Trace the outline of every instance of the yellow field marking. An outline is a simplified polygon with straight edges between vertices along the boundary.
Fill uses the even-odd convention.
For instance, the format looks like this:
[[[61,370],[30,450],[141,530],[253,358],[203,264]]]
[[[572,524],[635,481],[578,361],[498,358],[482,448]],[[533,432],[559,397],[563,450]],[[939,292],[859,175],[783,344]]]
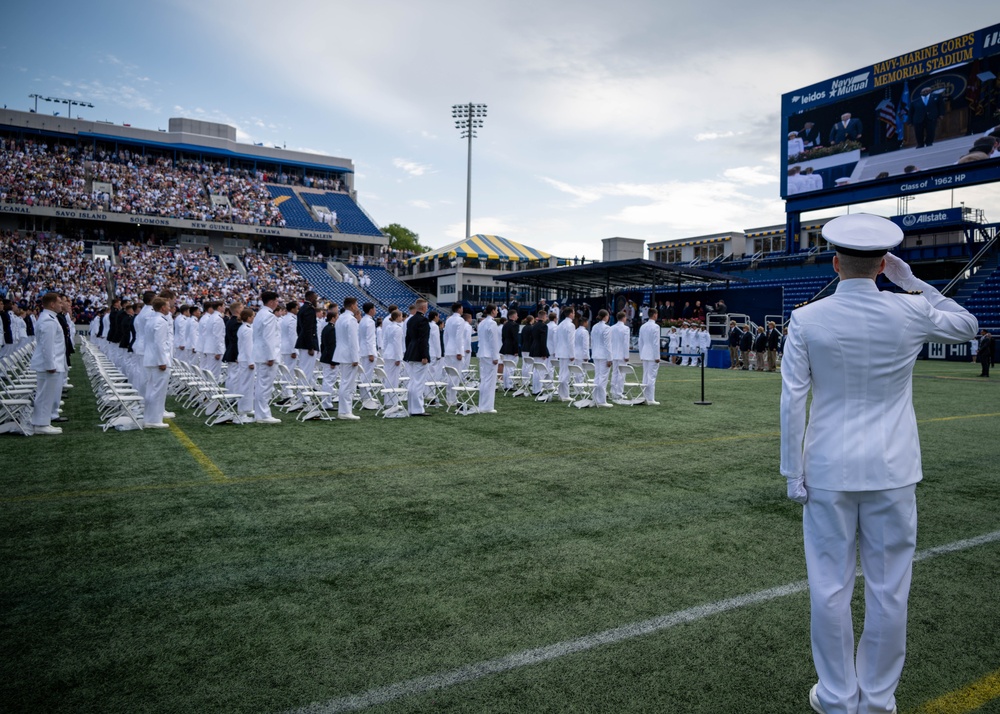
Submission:
[[[918,708],[913,714],[964,714],[975,711],[990,702],[1000,698],[1000,670],[997,670],[974,682],[962,688],[925,703]]]
[[[458,459],[420,462],[408,461],[402,463],[323,470],[290,474],[269,474],[237,477],[227,476],[177,427],[171,422],[170,427],[179,440],[211,477],[211,482],[197,481],[103,489],[59,492],[18,496],[0,497],[0,503],[11,503],[109,495],[121,495],[146,491],[166,490],[211,485],[231,485],[305,478],[340,476],[356,476],[365,474],[463,465],[479,461],[473,457]],[[728,435],[695,439],[676,439],[650,442],[631,446],[633,450],[645,450],[667,446],[678,446],[780,437],[780,431],[771,431]],[[918,420],[918,424],[966,419],[998,417],[1000,412],[993,413],[950,416]],[[556,451],[536,452],[531,455],[531,459],[548,458],[562,458],[581,454],[578,449],[564,449]]]
[[[966,419],[993,417],[1000,416],[1000,413],[988,413],[986,414],[982,414],[964,415],[944,417],[932,418],[918,420],[918,423],[924,423],[946,421]]]
[[[219,482],[223,482],[228,480],[225,475],[211,460],[174,422],[170,421],[169,426],[170,430],[174,435],[193,457],[202,467],[213,481]]]

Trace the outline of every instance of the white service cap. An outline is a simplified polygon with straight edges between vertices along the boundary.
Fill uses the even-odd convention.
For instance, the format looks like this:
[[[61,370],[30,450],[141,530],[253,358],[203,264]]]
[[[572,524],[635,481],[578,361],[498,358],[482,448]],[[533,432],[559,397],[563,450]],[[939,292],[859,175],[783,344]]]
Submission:
[[[904,236],[900,227],[886,218],[869,214],[851,214],[835,218],[823,226],[822,236],[840,252],[849,255],[868,257],[877,257],[883,255],[889,250],[902,242]]]

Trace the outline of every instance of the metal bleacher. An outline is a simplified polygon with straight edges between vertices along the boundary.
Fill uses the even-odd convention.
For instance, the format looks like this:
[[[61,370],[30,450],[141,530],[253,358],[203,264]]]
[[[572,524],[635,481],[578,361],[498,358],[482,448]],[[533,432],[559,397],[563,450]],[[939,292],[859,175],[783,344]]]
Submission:
[[[1000,269],[994,267],[992,271],[969,298],[965,301],[964,306],[978,319],[980,328],[988,330],[992,334],[997,334],[1000,329]]]

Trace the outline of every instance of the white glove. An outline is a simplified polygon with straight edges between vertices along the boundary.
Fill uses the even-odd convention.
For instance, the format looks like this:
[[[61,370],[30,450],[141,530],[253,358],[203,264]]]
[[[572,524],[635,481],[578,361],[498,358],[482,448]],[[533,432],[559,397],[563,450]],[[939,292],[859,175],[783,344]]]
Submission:
[[[804,505],[808,499],[808,495],[804,484],[804,480],[802,476],[794,478],[787,478],[787,497],[791,500]]]
[[[886,265],[883,274],[892,282],[896,285],[907,290],[910,283],[914,278],[911,268],[906,262],[891,253],[887,253],[885,256]]]

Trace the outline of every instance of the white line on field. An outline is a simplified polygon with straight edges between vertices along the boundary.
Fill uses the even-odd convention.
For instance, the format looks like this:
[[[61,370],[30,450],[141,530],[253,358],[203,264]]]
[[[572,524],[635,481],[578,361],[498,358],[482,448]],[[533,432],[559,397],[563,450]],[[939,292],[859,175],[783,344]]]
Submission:
[[[717,614],[758,604],[806,591],[808,587],[807,581],[803,580],[682,610],[644,621],[633,623],[601,632],[464,666],[451,670],[416,678],[355,694],[290,710],[287,714],[331,714],[361,710],[405,697],[480,679],[486,676],[552,660],[557,658],[653,633],[686,623],[697,621]],[[1000,530],[980,536],[926,549],[915,554],[914,561],[920,561],[994,542],[1000,541]]]

